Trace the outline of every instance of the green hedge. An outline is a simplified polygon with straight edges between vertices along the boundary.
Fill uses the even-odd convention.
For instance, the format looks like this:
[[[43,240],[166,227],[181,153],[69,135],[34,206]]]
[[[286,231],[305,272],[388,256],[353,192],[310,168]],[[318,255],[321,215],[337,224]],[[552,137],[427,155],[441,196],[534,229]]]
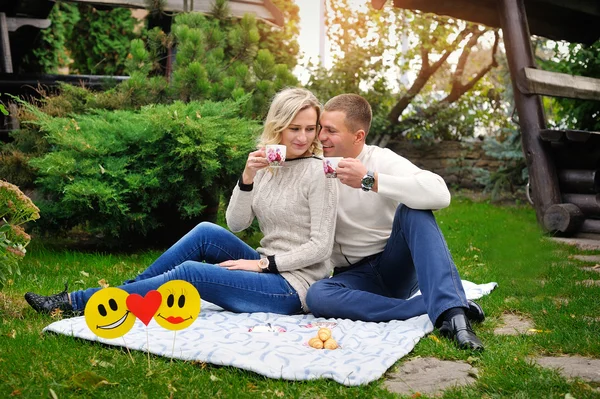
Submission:
[[[42,156],[31,159],[29,164],[36,169],[37,176],[36,185],[43,199],[37,201],[43,215],[38,224],[46,231],[60,230],[65,231],[78,227],[110,243],[124,243],[154,234],[172,242],[190,225],[177,229],[173,228],[179,220],[188,220],[192,225],[206,218],[206,206],[216,207],[222,194],[228,196],[243,168],[247,155],[254,147],[259,123],[238,116],[246,98],[237,101],[174,103],[170,105],[153,105],[142,107],[139,111],[121,110],[113,111],[97,110],[90,114],[67,117],[50,116],[29,105],[29,110],[36,115],[36,122],[50,144],[50,150]],[[216,208],[209,213],[216,214]]]

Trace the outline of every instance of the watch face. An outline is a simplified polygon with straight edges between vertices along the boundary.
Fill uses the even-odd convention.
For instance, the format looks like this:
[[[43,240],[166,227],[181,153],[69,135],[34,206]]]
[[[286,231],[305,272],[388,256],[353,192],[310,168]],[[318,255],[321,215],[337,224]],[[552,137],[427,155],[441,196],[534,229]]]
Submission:
[[[267,258],[263,258],[259,260],[259,267],[264,270],[268,268],[269,264],[269,262]]]
[[[361,181],[363,187],[372,188],[372,187],[374,183],[374,177],[370,176],[366,176],[362,179],[362,183]]]

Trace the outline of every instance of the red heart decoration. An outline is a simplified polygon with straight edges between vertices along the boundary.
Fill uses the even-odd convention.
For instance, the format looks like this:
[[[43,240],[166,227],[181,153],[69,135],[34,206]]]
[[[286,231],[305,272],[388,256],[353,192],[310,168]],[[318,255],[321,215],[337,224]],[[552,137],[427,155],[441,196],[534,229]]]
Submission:
[[[157,290],[151,290],[143,297],[138,294],[130,294],[126,299],[126,304],[129,310],[147,326],[157,311],[161,304],[162,300],[162,295]]]

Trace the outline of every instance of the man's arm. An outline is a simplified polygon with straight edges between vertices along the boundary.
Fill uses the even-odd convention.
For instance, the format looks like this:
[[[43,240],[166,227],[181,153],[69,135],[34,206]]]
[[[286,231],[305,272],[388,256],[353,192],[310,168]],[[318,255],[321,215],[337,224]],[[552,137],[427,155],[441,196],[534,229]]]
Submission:
[[[450,203],[450,193],[443,179],[438,175],[419,168],[406,159],[387,149],[381,149],[363,164],[359,159],[345,158],[338,165],[337,175],[341,183],[357,189],[361,189],[361,181],[369,169],[374,172],[375,182],[371,191],[400,202],[413,209],[439,209],[447,207]]]

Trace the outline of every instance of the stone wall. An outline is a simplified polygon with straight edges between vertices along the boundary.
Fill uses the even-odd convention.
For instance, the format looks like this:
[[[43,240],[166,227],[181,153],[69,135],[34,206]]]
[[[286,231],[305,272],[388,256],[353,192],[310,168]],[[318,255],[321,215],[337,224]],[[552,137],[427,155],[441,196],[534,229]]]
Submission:
[[[399,141],[391,141],[386,147],[406,158],[419,167],[433,172],[443,177],[448,186],[455,188],[482,189],[483,185],[477,182],[475,168],[482,168],[491,172],[495,171],[501,166],[502,162],[487,155],[482,147],[483,141],[466,142],[445,141],[429,145],[417,142]]]

